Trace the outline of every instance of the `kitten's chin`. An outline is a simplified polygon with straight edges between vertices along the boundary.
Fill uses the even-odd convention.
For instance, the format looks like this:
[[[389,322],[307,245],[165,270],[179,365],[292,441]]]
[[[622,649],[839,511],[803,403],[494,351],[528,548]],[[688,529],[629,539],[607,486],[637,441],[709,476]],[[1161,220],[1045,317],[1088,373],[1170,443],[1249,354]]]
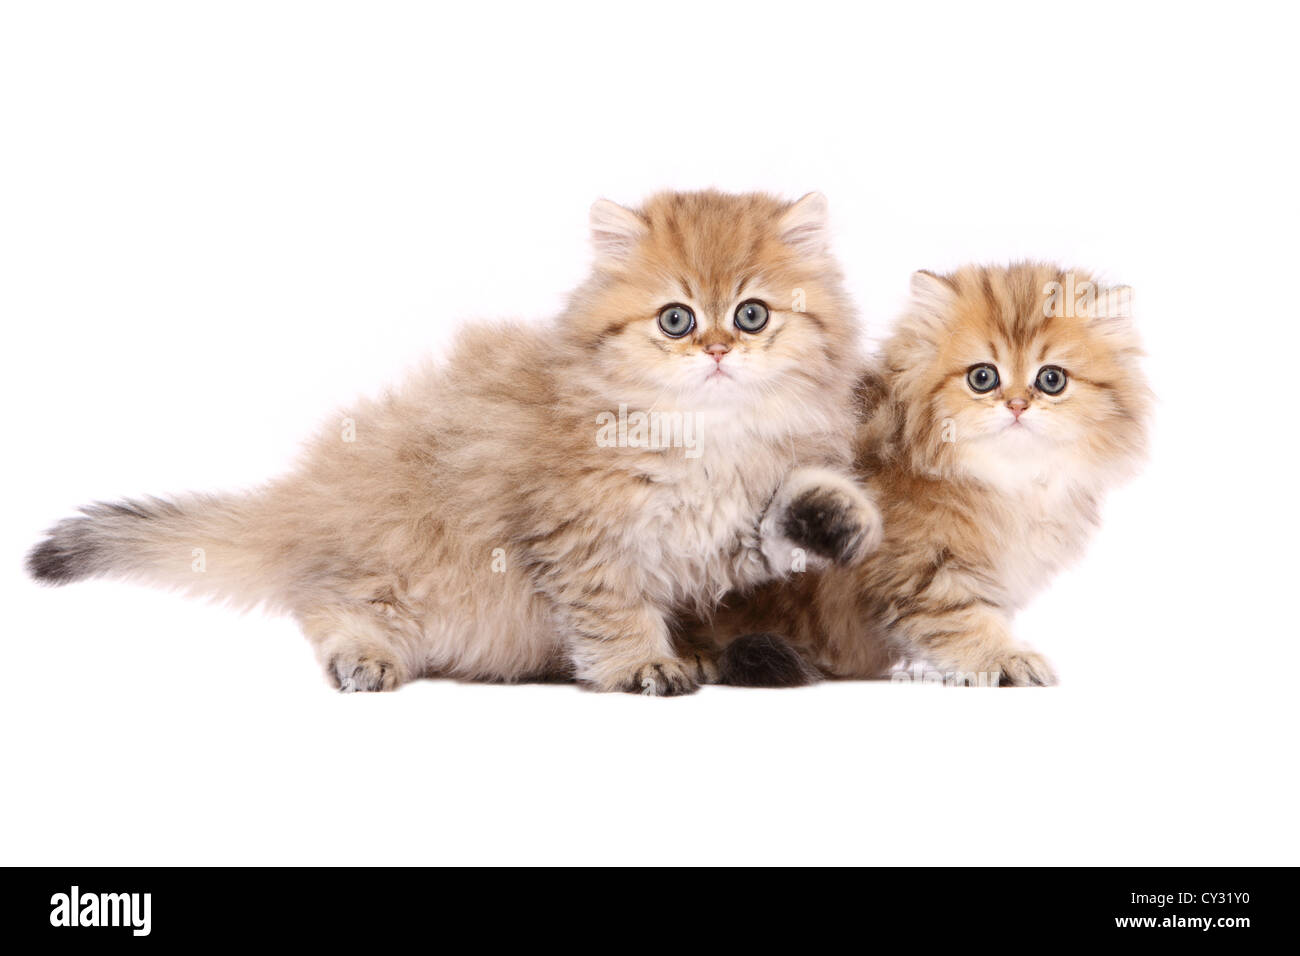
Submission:
[[[973,441],[968,441],[959,446],[958,457],[961,471],[976,479],[1008,491],[1012,491],[1041,480],[1052,473],[1056,464],[1056,444],[1037,432],[1020,423],[985,435]]]
[[[1014,422],[1003,427],[992,435],[993,440],[1002,443],[1010,449],[1032,449],[1046,440],[1046,436],[1034,426],[1024,422]]]
[[[693,399],[702,406],[728,407],[747,400],[749,396],[749,388],[733,373],[722,371],[713,371],[708,373],[694,383],[691,389]]]

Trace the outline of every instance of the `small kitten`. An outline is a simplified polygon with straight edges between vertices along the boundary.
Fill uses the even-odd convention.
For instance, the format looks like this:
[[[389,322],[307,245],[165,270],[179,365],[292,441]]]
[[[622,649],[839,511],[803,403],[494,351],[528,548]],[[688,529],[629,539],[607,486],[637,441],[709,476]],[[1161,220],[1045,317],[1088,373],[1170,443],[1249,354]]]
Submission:
[[[427,368],[398,390],[351,413],[344,428],[318,436],[295,471],[252,494],[95,504],[55,526],[29,556],[28,569],[38,580],[57,584],[97,575],[133,578],[293,614],[312,643],[329,677],[343,690],[389,690],[422,674],[509,681],[572,676],[594,690],[686,694],[712,675],[708,658],[675,654],[668,622],[684,608],[705,615],[728,589],[753,585],[785,569],[774,564],[793,545],[775,526],[779,516],[811,495],[835,502],[844,530],[824,556],[845,562],[863,554],[879,537],[879,513],[847,475],[858,326],[826,242],[826,202],[818,193],[791,204],[770,197],[702,192],[657,195],[636,212],[602,199],[591,208],[596,265],[563,314],[547,325],[486,325],[466,330],[445,367]]]
[[[808,661],[830,676],[868,678],[884,676],[900,659],[924,662],[955,682],[1045,685],[1057,682],[1048,661],[1012,638],[1011,618],[1060,569],[1078,557],[1096,523],[1103,492],[1134,471],[1143,456],[1151,396],[1139,366],[1140,346],[1128,314],[1129,289],[1102,289],[1088,274],[1025,262],[1008,268],[964,268],[949,277],[920,272],[913,277],[911,305],[859,386],[861,416],[854,440],[855,468],[883,511],[884,544],[860,566],[810,574],[731,599],[715,620],[715,636],[724,642],[747,632],[770,632],[791,637],[802,661],[767,633],[733,642],[721,658],[723,682],[782,686],[808,682]]]

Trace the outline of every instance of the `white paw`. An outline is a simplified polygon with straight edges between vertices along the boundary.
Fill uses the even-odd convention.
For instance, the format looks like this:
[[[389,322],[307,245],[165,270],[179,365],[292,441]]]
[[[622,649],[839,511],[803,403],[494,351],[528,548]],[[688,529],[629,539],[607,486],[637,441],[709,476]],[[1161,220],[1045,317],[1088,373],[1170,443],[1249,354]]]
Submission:
[[[396,667],[390,662],[370,658],[341,655],[330,660],[326,667],[327,676],[331,677],[340,691],[344,693],[389,691],[396,689],[400,681]]]
[[[1052,666],[1044,656],[1028,649],[1017,649],[999,658],[995,665],[999,675],[998,686],[1053,686],[1059,683],[1057,676]]]

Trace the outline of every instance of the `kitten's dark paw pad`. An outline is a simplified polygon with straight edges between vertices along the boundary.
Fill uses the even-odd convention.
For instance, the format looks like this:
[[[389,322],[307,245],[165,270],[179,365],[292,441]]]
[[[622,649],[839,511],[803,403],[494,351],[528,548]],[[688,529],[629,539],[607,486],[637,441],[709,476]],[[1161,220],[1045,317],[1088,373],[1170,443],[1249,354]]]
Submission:
[[[378,692],[395,690],[400,682],[396,668],[392,663],[370,658],[351,658],[339,657],[333,659],[327,667],[327,672],[339,690],[344,693],[361,692]]]
[[[1017,651],[1006,656],[998,661],[997,668],[999,675],[998,686],[1053,686],[1058,684],[1058,679],[1052,667],[1045,657],[1032,651]]]
[[[673,658],[646,663],[632,669],[630,673],[620,684],[619,689],[626,692],[651,696],[682,696],[696,692],[699,687],[696,662],[692,659],[689,665],[685,662]]]
[[[718,683],[734,686],[774,688],[803,686],[821,680],[821,675],[785,640],[773,634],[752,634],[739,637],[725,648],[719,660]]]
[[[783,536],[808,551],[837,563],[849,563],[873,551],[879,544],[882,532],[882,522],[878,511],[866,496],[835,487],[822,488],[814,486],[801,492],[792,499],[781,518],[780,530]]]

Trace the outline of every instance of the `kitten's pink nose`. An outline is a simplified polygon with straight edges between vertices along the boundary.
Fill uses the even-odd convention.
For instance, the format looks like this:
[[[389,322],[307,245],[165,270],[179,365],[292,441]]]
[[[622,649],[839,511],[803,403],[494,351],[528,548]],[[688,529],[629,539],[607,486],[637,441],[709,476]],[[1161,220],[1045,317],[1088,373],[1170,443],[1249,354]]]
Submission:
[[[1006,403],[1008,408],[1012,411],[1014,417],[1017,421],[1020,416],[1028,407],[1028,401],[1022,398],[1013,398]]]
[[[716,343],[710,345],[705,349],[706,353],[713,357],[716,363],[720,364],[724,356],[731,350],[728,345],[721,343]]]

